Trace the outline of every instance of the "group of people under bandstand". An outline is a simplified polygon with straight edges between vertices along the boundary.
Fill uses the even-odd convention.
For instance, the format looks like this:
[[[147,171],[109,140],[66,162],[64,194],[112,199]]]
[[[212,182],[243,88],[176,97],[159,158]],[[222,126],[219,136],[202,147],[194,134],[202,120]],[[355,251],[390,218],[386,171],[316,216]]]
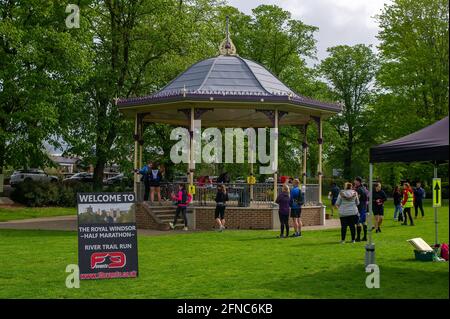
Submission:
[[[369,209],[369,200],[372,200],[372,210],[374,217],[374,225],[372,229],[377,233],[381,233],[381,228],[384,216],[384,204],[387,200],[387,196],[382,187],[381,183],[377,182],[371,197],[367,185],[363,182],[361,177],[356,177],[352,183],[346,182],[341,190],[336,183],[332,184],[328,197],[331,201],[331,215],[334,216],[334,209],[338,209],[341,226],[341,243],[345,243],[347,231],[350,228],[351,242],[367,241],[367,216]],[[302,237],[302,228],[301,213],[305,200],[305,188],[300,186],[299,178],[282,179],[282,190],[275,200],[279,208],[280,233],[279,238],[296,237]],[[417,218],[419,210],[424,217],[423,200],[426,194],[420,182],[416,182],[416,187],[412,188],[408,182],[404,182],[401,186],[396,186],[392,195],[394,202],[394,221],[401,221],[403,226],[409,224],[414,225],[411,209],[415,207],[415,217]],[[134,171],[142,175],[141,180],[144,184],[144,200],[154,204],[156,194],[157,202],[161,205],[161,182],[164,176],[164,167],[155,162],[149,161],[144,167]],[[217,192],[215,198],[216,205],[214,217],[217,225],[217,229],[221,232],[225,230],[225,216],[226,204],[229,199],[225,183],[229,182],[229,175],[225,173],[218,178]],[[179,183],[177,191],[170,193],[170,199],[176,203],[176,210],[173,222],[169,224],[172,229],[176,228],[178,218],[182,216],[184,220],[183,230],[188,230],[188,223],[186,214],[188,205],[192,201],[192,197],[186,189],[185,183]],[[289,236],[290,228],[289,217],[292,221],[293,233]],[[211,180],[200,181],[211,185]]]

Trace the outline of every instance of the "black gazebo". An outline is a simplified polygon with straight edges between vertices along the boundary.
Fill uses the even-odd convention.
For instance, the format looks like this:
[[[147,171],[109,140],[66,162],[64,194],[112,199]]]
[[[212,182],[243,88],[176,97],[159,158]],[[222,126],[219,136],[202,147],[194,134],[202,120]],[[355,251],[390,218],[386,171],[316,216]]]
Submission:
[[[413,133],[393,141],[370,148],[370,158],[369,181],[370,194],[372,194],[373,182],[373,164],[381,162],[431,162],[435,164],[434,173],[434,177],[437,178],[437,166],[438,164],[449,160],[449,116],[431,125]],[[369,242],[366,248],[366,265],[374,262],[374,245],[372,241],[371,228],[370,226],[369,238]],[[438,243],[437,220],[437,211],[435,208],[436,240],[436,244]],[[369,221],[371,224],[372,201],[369,201]]]

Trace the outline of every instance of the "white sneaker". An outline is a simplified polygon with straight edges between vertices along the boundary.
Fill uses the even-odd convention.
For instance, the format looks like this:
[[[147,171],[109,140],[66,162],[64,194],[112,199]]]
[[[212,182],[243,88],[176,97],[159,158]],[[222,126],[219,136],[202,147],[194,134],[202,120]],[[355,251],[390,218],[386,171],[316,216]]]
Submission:
[[[172,230],[175,228],[173,223],[171,222],[169,222],[169,225]]]
[[[345,241],[340,241],[341,244],[345,244]]]
[[[188,227],[186,226],[182,229],[185,231],[189,230],[188,229]]]

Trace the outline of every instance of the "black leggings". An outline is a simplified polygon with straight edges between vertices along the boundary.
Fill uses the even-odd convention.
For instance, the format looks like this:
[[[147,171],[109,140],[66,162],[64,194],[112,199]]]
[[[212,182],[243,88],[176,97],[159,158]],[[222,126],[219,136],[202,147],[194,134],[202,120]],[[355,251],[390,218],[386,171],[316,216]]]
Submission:
[[[279,212],[279,217],[281,229],[281,235],[283,235],[284,231],[285,228],[286,230],[286,236],[290,235],[289,234],[289,215],[281,214]]]
[[[418,213],[419,207],[420,209],[422,217],[424,217],[424,215],[423,202],[421,201],[414,203],[415,212],[415,216],[417,219]]]
[[[148,182],[144,182],[144,201],[148,201],[149,200],[150,186]]]
[[[406,226],[408,219],[409,216],[410,222],[411,226],[412,225],[414,224],[411,213],[411,208],[409,207],[405,208],[403,208],[404,220],[403,224],[404,223]]]
[[[176,211],[173,224],[175,227],[178,218],[181,211],[181,213],[183,217],[185,226],[187,227],[187,222],[186,209],[187,211],[186,207],[180,206],[178,206],[176,210]]]
[[[341,225],[341,240],[344,241],[346,236],[347,229],[347,225],[350,229],[352,242],[354,239],[355,241],[355,235],[356,229],[355,227],[358,219],[358,215],[354,215],[350,216],[340,217]]]

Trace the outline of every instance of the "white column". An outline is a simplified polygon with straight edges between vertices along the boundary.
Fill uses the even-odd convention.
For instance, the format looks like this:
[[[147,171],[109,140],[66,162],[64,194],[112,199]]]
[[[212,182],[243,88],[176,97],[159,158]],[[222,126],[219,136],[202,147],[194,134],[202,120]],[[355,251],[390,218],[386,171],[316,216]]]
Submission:
[[[318,176],[319,190],[318,188],[319,203],[322,203],[322,185],[323,169],[322,165],[323,149],[323,132],[322,117],[320,117],[319,122],[319,127],[318,131],[319,135],[319,154],[318,167],[319,173],[318,171]]]
[[[195,115],[195,111],[194,107],[192,107],[190,113],[190,144],[189,165],[189,184],[192,185],[194,184],[194,177],[195,161],[194,163],[195,158],[194,139],[193,140],[194,134],[194,127]]]
[[[273,190],[274,196],[274,201],[276,200],[278,193],[277,195],[278,185],[278,138],[279,140],[278,124],[279,116],[278,111],[276,108],[274,115],[274,127],[275,131],[274,144],[274,171],[275,169],[274,176],[274,192]]]
[[[304,132],[303,140],[302,151],[303,155],[302,166],[303,166],[302,169],[303,180],[302,181],[304,186],[306,187],[307,179],[306,172],[307,174],[307,152],[308,148],[307,143],[307,125],[309,124],[305,124],[303,134]]]

